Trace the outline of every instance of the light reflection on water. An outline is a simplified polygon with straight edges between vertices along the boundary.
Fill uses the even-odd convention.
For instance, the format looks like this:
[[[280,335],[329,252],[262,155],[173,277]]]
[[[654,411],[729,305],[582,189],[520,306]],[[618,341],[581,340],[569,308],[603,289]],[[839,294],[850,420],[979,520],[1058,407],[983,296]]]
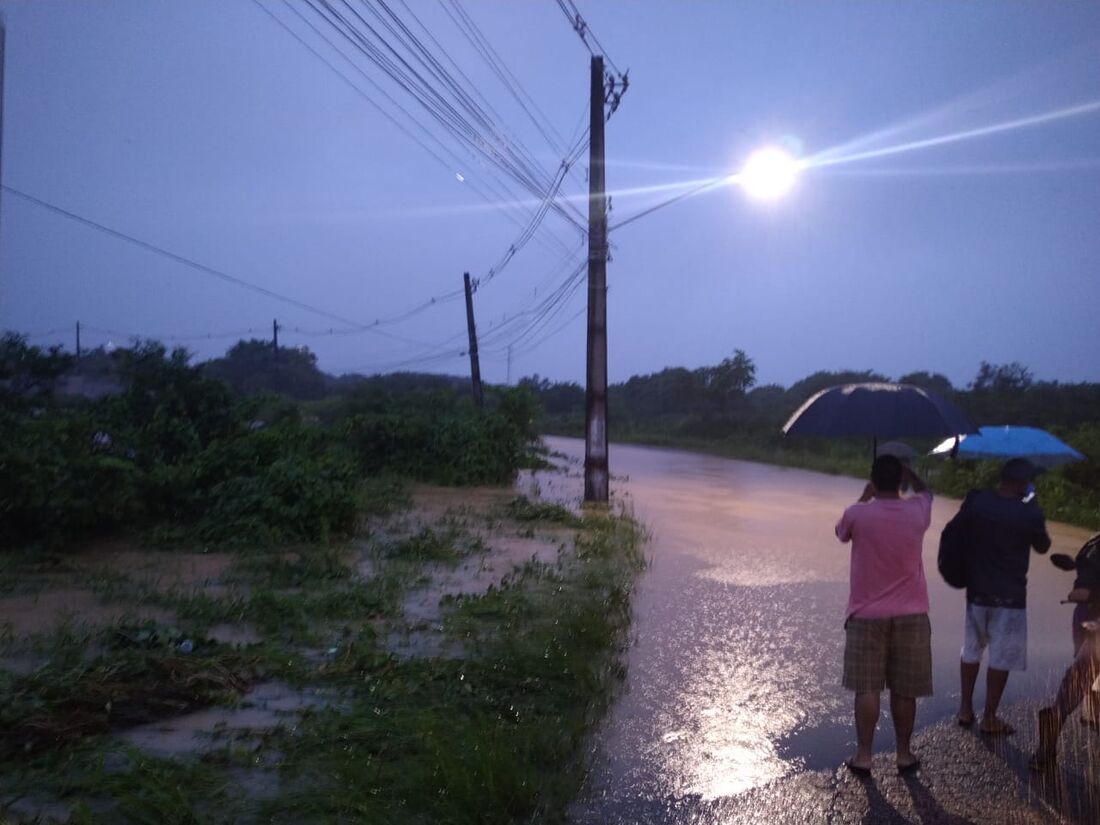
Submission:
[[[613,485],[629,494],[637,514],[652,532],[651,564],[636,594],[636,642],[630,652],[627,691],[617,704],[599,738],[592,792],[594,797],[709,800],[737,795],[804,768],[837,767],[854,747],[849,695],[839,687],[843,615],[847,594],[848,552],[831,533],[836,520],[863,487],[855,480],[666,450],[616,446],[612,452]],[[1072,582],[1041,559],[1032,566],[1029,672],[1013,675],[1006,700],[1049,695],[1069,657],[1069,614],[1057,604]],[[918,727],[951,716],[958,700],[957,666],[964,598],[939,581],[935,566],[936,537],[958,502],[937,500],[924,550],[931,595],[936,697],[919,705]],[[542,477],[545,494],[578,497],[580,478]],[[1088,532],[1059,527],[1053,534],[1056,550],[1074,553]],[[551,448],[574,457],[584,455],[581,441],[548,438]],[[886,713],[876,736],[876,750],[893,747]]]

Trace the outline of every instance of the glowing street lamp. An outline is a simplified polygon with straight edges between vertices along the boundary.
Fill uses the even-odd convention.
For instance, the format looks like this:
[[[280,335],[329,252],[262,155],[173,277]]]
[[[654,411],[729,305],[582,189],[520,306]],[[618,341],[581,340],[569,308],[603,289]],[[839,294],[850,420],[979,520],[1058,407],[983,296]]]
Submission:
[[[748,157],[736,180],[751,198],[764,201],[774,201],[784,196],[793,188],[804,165],[787,151],[777,146],[768,146],[756,150]]]

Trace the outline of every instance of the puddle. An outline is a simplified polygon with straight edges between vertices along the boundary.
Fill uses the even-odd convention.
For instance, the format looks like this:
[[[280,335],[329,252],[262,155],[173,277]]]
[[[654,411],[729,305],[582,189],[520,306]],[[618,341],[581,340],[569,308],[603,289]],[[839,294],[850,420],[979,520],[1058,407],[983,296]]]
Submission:
[[[12,656],[0,656],[0,670],[4,670],[17,676],[25,676],[30,674],[49,662],[48,657],[29,655],[14,655]]]
[[[449,515],[462,515],[464,511],[474,515],[488,513],[506,504],[515,495],[510,489],[494,487],[473,487],[460,489],[434,486],[421,486],[413,490],[412,495],[414,505],[409,513],[424,519],[428,522],[435,522]]]
[[[123,604],[103,604],[93,591],[78,589],[61,589],[32,594],[23,594],[0,597],[0,626],[9,624],[12,636],[21,637],[49,631],[66,620],[74,620],[85,626],[115,624],[125,616],[140,621],[151,620],[166,624],[174,624],[175,616],[171,611],[148,605]]]
[[[8,816],[14,817],[13,822],[24,821],[46,824],[51,823],[64,823],[70,821],[71,815],[68,806],[59,800],[35,796],[22,796],[0,807],[0,814],[4,815],[3,823],[9,822]]]
[[[235,560],[229,553],[203,553],[124,548],[114,545],[102,545],[74,557],[73,563],[76,568],[93,575],[99,570],[107,573],[122,571],[129,577],[142,583],[155,586],[159,589],[174,588],[198,588],[223,581]]]
[[[426,565],[423,571],[433,579],[429,585],[411,591],[404,601],[404,616],[410,625],[438,622],[441,616],[440,600],[446,597],[484,594],[492,587],[499,586],[507,575],[530,561],[549,564],[556,562],[563,539],[556,537],[550,539],[499,536],[481,538],[490,549],[486,553],[473,557],[454,567],[438,564]]]
[[[281,682],[260,683],[241,697],[241,706],[233,708],[221,707],[208,708],[171,719],[159,721],[131,728],[116,735],[118,740],[155,756],[167,758],[209,751],[233,741],[254,740],[256,735],[271,731],[308,710],[331,706],[332,697],[316,689],[296,690]]]

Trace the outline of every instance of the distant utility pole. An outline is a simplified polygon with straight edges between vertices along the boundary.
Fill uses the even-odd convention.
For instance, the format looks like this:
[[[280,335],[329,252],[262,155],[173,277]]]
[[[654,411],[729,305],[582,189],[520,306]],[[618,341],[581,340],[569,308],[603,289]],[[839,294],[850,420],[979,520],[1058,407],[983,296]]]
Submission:
[[[2,150],[3,144],[3,119],[4,85],[5,47],[6,31],[2,17],[0,17],[0,185],[3,185],[3,164],[2,160],[3,154]],[[2,192],[0,192],[0,200],[2,200]]]
[[[479,408],[483,406],[483,398],[478,355],[476,330],[474,320],[471,279],[468,271],[464,276],[464,282],[469,343],[469,352],[471,367],[471,377],[473,400]]]
[[[278,351],[279,353],[278,336],[279,326],[276,318],[273,322],[273,357],[274,361],[278,362]]]
[[[509,343],[507,351],[507,362],[506,385],[511,386],[512,362],[512,352],[513,346]]]
[[[606,503],[609,498],[607,411],[606,267],[607,259],[607,201],[605,189],[604,131],[605,75],[602,56],[593,56],[591,62],[590,111],[588,306],[586,393],[585,502]]]
[[[76,334],[75,338],[76,350],[76,356],[78,360],[81,356],[81,325],[79,321],[77,321],[75,330]]]

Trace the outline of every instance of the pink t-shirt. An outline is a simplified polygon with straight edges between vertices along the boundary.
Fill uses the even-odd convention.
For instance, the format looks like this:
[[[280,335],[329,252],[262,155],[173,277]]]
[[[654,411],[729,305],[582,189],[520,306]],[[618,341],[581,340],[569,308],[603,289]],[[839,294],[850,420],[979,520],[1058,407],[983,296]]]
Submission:
[[[922,558],[922,537],[930,525],[932,496],[927,491],[907,498],[895,499],[877,499],[848,506],[835,528],[840,542],[852,542],[850,573],[850,594],[847,615],[862,618],[885,618],[929,612],[929,604]]]

